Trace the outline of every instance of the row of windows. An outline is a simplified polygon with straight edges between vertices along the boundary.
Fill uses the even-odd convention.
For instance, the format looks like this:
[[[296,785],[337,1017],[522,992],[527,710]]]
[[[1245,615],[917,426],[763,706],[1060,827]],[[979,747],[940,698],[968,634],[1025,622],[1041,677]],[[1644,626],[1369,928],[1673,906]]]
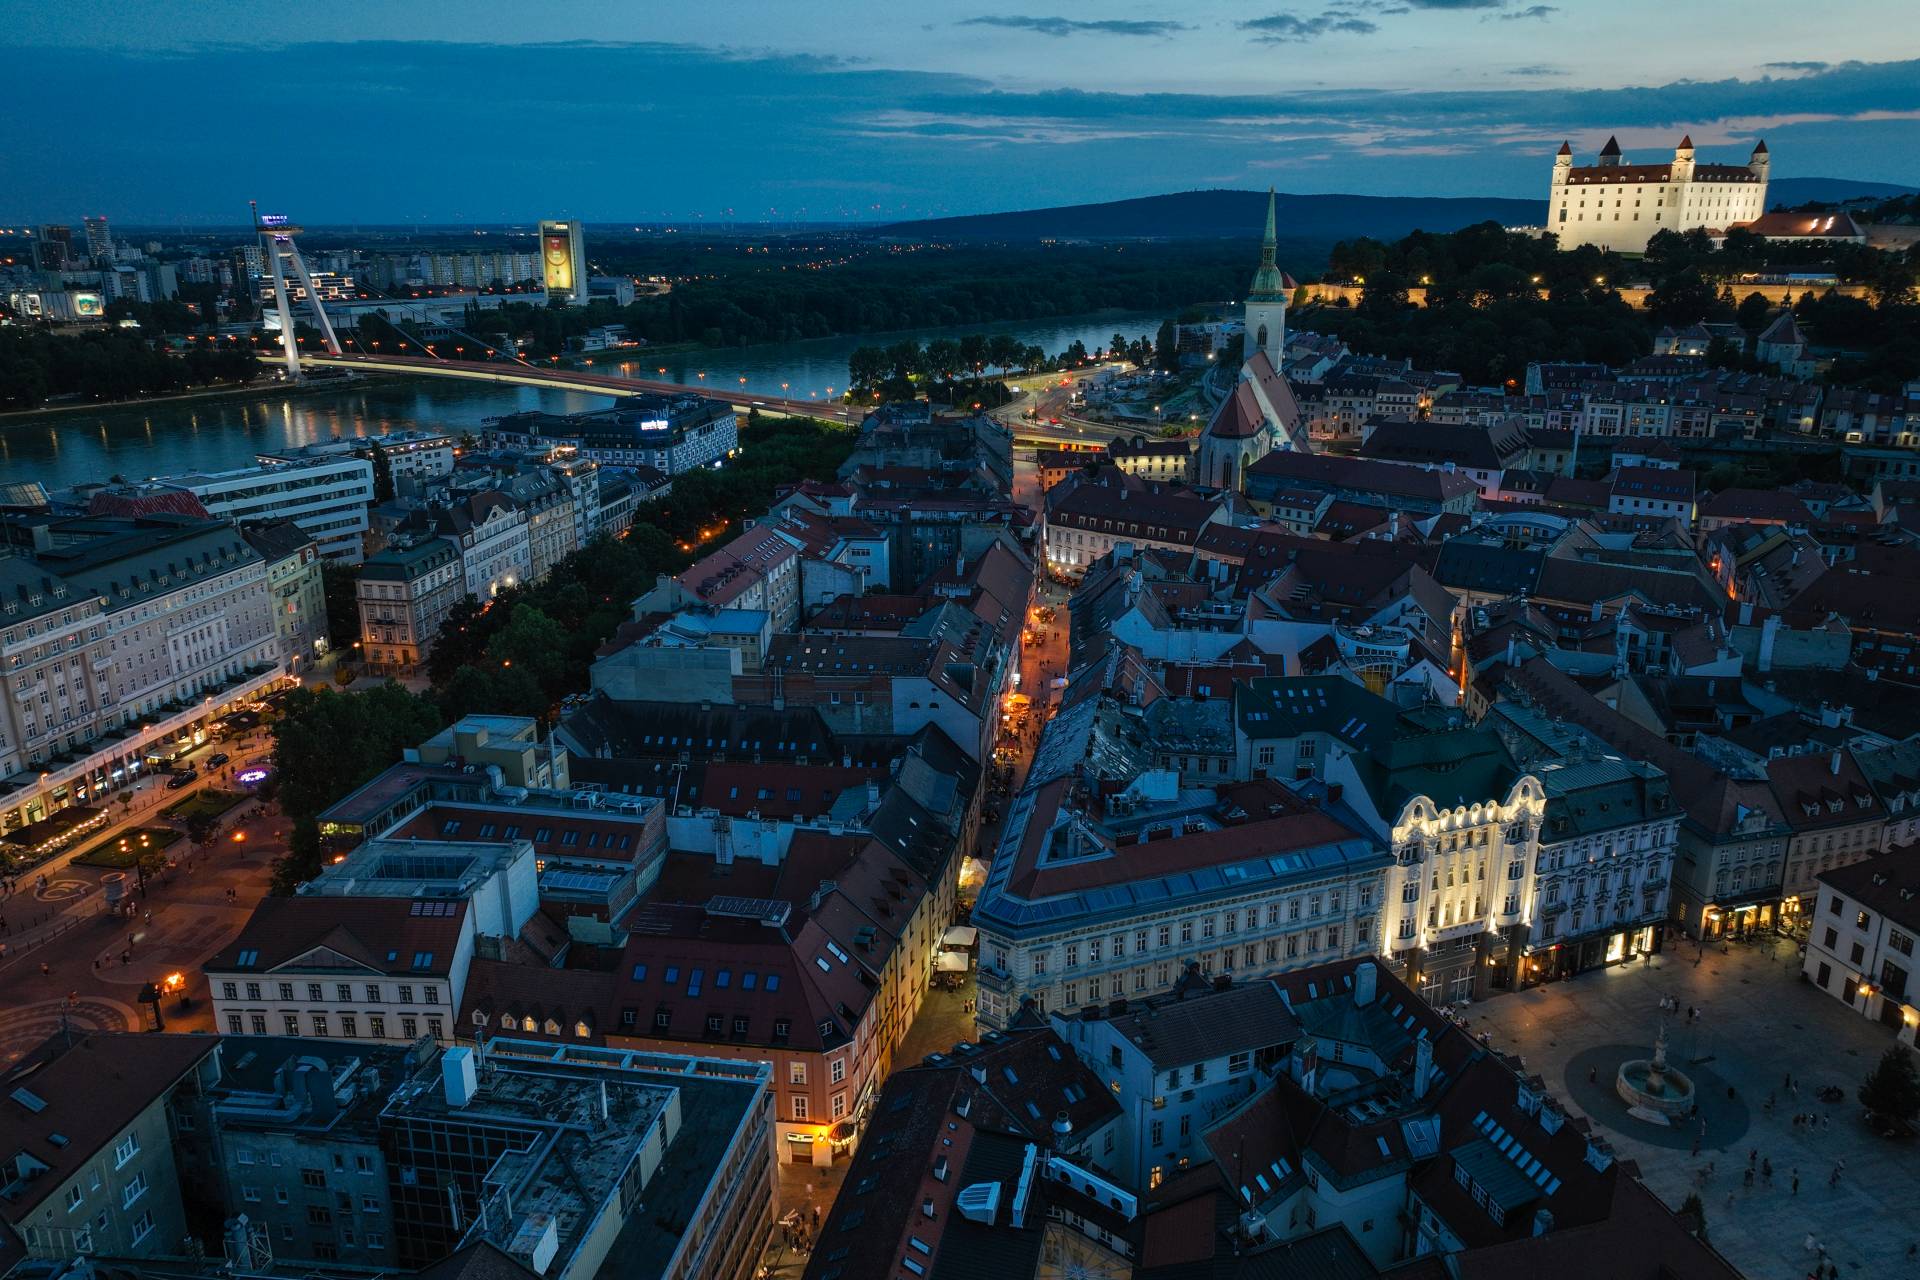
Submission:
[[[328,1000],[325,983],[309,982],[305,984],[305,1000],[319,1004]],[[355,1002],[354,985],[347,982],[338,982],[333,985],[333,999],[343,1003]],[[365,1001],[371,1003],[387,1003],[382,993],[384,989],[380,983],[366,983],[362,988]],[[397,984],[395,1003],[413,1004],[416,989],[412,984]],[[248,980],[244,984],[246,1000],[251,1001],[263,1000],[263,983]],[[278,999],[285,1001],[295,1000],[296,983],[283,981],[276,984]],[[241,983],[234,981],[222,981],[222,998],[229,1001],[238,1000]],[[436,1006],[439,1002],[439,988],[430,985],[420,989],[421,1003]],[[415,953],[415,964],[431,963],[431,953]]]
[[[266,1013],[255,1012],[250,1014],[228,1013],[226,1019],[229,1033],[235,1035],[252,1034],[262,1036],[271,1034]],[[360,1013],[339,1013],[339,1037],[346,1039],[360,1039]],[[309,1015],[312,1036],[329,1039],[333,1034],[332,1014],[314,1013]],[[367,1037],[374,1039],[387,1039],[387,1016],[379,1013],[366,1013]],[[401,1038],[415,1040],[421,1033],[421,1021],[416,1015],[401,1015],[398,1020]],[[283,1033],[291,1038],[304,1035],[298,1014],[282,1013]],[[444,1039],[442,1018],[428,1015],[425,1020],[427,1034],[437,1040]]]

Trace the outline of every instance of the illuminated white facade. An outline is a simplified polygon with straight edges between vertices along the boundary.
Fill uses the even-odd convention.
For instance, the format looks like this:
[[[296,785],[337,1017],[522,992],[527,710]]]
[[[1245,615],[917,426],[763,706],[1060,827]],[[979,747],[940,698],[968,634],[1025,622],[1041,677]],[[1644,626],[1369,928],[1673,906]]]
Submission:
[[[1385,909],[1384,947],[1415,988],[1438,1003],[1470,997],[1482,937],[1526,921],[1545,800],[1542,784],[1530,775],[1522,775],[1505,795],[1445,809],[1423,794],[1411,798],[1394,821],[1390,839],[1396,866],[1390,873]]]
[[[1556,157],[1551,179],[1547,229],[1556,235],[1561,250],[1590,245],[1621,253],[1642,254],[1653,235],[1663,230],[1682,232],[1698,227],[1718,231],[1759,218],[1765,211],[1770,157],[1764,142],[1757,143],[1746,166],[1696,163],[1691,137],[1682,138],[1669,164],[1625,164],[1617,141],[1610,138],[1594,165],[1574,166],[1572,148],[1564,143]]]

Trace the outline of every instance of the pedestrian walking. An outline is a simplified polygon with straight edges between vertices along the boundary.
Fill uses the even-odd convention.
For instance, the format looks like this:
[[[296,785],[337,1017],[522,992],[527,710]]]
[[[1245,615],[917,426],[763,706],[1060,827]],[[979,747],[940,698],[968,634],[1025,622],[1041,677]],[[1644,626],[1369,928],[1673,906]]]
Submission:
[[[1791,1194],[1797,1196],[1800,1183],[1796,1170],[1793,1171],[1791,1181]]]
[[[1758,1160],[1758,1153],[1757,1148],[1751,1148],[1749,1155],[1749,1169],[1756,1168]]]
[[[1589,1082],[1593,1083],[1597,1082],[1597,1066],[1590,1066],[1589,1073]]]
[[[1751,1168],[1744,1171],[1743,1180],[1744,1187],[1750,1190],[1753,1187],[1755,1179],[1755,1170]]]
[[[1761,1165],[1761,1175],[1764,1183],[1769,1186],[1771,1185],[1771,1179],[1773,1170],[1769,1159],[1763,1159]]]
[[[48,962],[43,961],[40,965],[40,970],[44,978],[50,975],[50,966]]]

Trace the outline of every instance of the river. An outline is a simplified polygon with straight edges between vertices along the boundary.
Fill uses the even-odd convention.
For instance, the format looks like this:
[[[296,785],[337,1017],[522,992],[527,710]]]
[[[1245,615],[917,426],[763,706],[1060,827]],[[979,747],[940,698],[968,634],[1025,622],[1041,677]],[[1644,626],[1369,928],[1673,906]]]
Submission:
[[[440,379],[398,379],[357,382],[344,387],[237,396],[191,398],[127,407],[0,419],[0,480],[38,480],[51,490],[117,475],[130,479],[247,467],[260,451],[412,428],[457,431],[479,428],[485,419],[525,409],[567,412],[606,407],[608,397]],[[848,355],[856,346],[1002,332],[1054,355],[1079,340],[1090,350],[1108,345],[1114,333],[1153,336],[1162,317],[1154,313],[1113,313],[1020,324],[990,325],[824,339],[707,351],[620,364],[597,358],[594,371],[658,380],[663,364],[668,379],[699,388],[826,399],[845,388]]]

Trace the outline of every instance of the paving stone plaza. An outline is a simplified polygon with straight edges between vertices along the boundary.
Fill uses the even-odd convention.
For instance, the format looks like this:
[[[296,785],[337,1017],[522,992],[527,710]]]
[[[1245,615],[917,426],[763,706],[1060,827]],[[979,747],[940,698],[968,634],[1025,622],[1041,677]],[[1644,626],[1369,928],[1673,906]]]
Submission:
[[[1675,1208],[1694,1190],[1702,1196],[1710,1240],[1753,1280],[1802,1280],[1820,1255],[1806,1246],[1810,1235],[1845,1276],[1875,1277],[1920,1276],[1920,1261],[1908,1254],[1920,1240],[1920,1146],[1880,1139],[1863,1126],[1854,1091],[1892,1039],[1889,1029],[1856,1015],[1799,978],[1796,948],[1784,940],[1734,945],[1727,955],[1683,940],[1649,965],[1632,964],[1494,999],[1468,1009],[1472,1029],[1489,1033],[1493,1046],[1519,1053],[1576,1114],[1586,1116],[1625,1159],[1637,1161],[1647,1184]],[[1614,1090],[1614,1073],[1624,1060],[1648,1057],[1663,1022],[1669,1038],[1668,1059],[1696,1084],[1699,1115],[1690,1121],[1664,1127],[1633,1116]],[[1830,1105],[1815,1097],[1828,1084],[1844,1089],[1844,1100]],[[1673,997],[1677,1012],[1662,1011],[1662,997]],[[1750,1187],[1745,1179],[1751,1153],[1756,1171]],[[1789,1074],[1799,1092],[1784,1091]]]

